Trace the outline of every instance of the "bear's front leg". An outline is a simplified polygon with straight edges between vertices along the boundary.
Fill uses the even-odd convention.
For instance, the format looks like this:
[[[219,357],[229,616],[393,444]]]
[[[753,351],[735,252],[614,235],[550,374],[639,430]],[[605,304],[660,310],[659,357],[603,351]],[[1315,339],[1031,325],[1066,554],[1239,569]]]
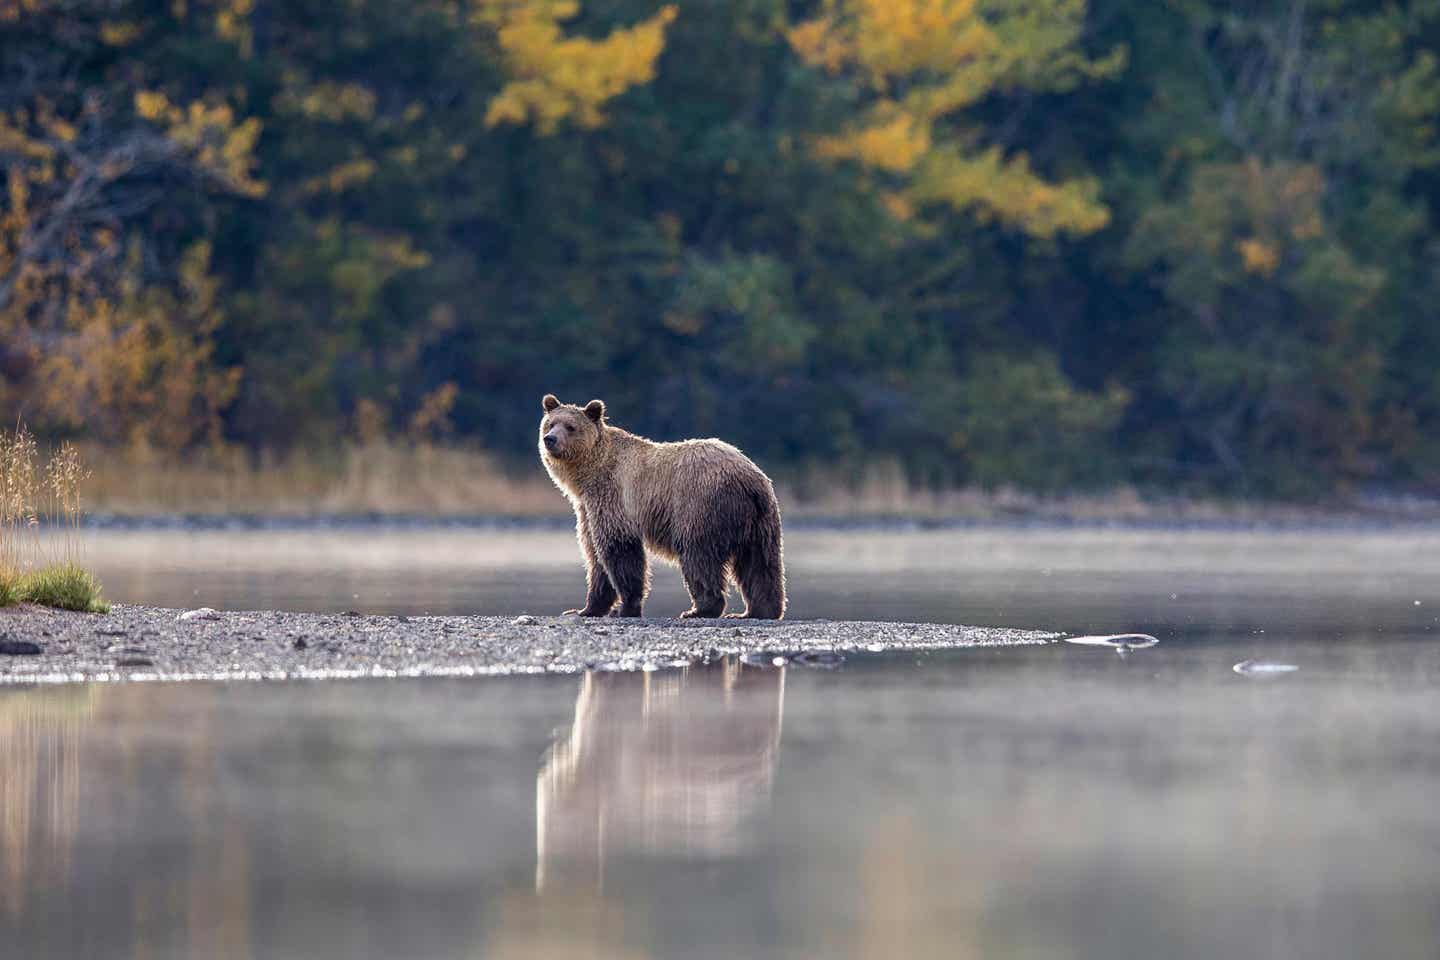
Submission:
[[[601,617],[609,615],[617,600],[617,592],[607,573],[599,564],[595,563],[589,566],[587,572],[587,597],[584,609],[565,611],[565,615],[578,615],[584,617]]]
[[[637,536],[622,535],[602,543],[597,544],[604,569],[618,594],[620,605],[616,615],[622,617],[640,617],[648,587],[648,563],[642,540]]]
[[[585,512],[577,506],[577,538],[586,564],[587,580],[587,596],[584,609],[566,610],[563,615],[578,615],[584,617],[604,617],[610,614],[617,600],[617,591],[601,562]]]

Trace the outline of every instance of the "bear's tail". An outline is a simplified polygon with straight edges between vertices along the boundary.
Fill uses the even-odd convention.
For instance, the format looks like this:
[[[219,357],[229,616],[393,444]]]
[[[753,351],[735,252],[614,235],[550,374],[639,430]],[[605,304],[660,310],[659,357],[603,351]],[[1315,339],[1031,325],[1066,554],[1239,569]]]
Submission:
[[[783,541],[780,515],[773,491],[765,490],[754,494],[756,510],[746,535],[736,553],[733,563],[734,575],[746,604],[746,618],[782,620],[787,602],[783,560]]]

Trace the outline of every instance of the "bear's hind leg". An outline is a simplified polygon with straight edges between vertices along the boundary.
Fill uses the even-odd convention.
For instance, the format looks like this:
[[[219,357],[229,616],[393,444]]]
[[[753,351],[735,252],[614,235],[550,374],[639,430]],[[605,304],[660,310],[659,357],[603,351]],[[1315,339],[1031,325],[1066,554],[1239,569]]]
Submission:
[[[717,618],[723,613],[725,606],[725,592],[727,580],[724,562],[720,558],[697,551],[687,551],[681,555],[680,562],[682,577],[692,600],[692,608],[679,614],[679,618]]]
[[[783,619],[786,605],[785,583],[781,548],[778,538],[758,537],[743,545],[737,553],[734,564],[735,576],[746,604],[745,613],[726,615],[733,618],[760,619]]]

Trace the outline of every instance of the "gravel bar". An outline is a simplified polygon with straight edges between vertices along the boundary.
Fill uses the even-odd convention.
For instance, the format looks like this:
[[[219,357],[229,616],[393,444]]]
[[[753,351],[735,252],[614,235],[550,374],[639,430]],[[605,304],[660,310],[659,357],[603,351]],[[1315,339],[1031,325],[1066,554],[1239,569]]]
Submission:
[[[118,604],[106,615],[79,614],[26,605],[0,609],[0,683],[357,678],[571,673],[591,669],[636,670],[669,669],[737,655],[752,663],[833,665],[837,654],[1048,643],[1060,638],[1059,633],[937,624],[808,620],[766,621],[584,618],[573,617],[385,616],[254,611],[218,612],[203,608],[193,611]]]

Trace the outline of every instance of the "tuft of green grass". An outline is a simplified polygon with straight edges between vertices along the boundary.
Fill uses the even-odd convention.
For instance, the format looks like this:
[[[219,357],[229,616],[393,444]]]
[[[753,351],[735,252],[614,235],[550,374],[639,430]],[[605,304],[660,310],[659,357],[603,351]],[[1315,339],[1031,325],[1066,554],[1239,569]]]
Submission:
[[[95,613],[109,612],[109,603],[102,598],[100,582],[89,572],[74,564],[67,563],[44,568],[21,576],[15,586],[14,593],[18,600],[66,610]]]
[[[18,578],[7,570],[0,568],[0,609],[20,602],[18,586]]]

